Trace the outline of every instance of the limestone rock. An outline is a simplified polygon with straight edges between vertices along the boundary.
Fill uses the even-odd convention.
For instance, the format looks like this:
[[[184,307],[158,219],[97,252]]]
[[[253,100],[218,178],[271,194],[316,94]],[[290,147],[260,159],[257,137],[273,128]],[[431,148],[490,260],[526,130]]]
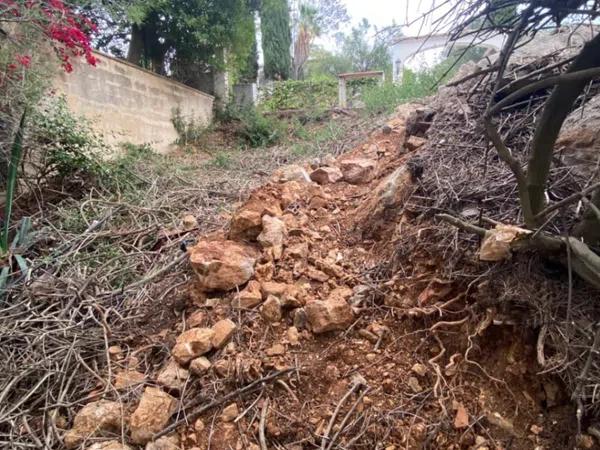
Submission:
[[[414,393],[419,393],[423,391],[423,389],[418,380],[416,377],[409,377],[408,381],[407,382],[408,385]]]
[[[230,230],[228,237],[232,240],[255,240],[262,230],[262,217],[267,214],[277,218],[283,214],[279,200],[269,194],[255,193],[234,215],[231,221]]]
[[[263,304],[261,308],[261,315],[265,321],[273,323],[274,322],[279,322],[282,318],[282,308],[280,300],[274,295],[270,295],[267,299]]]
[[[371,181],[376,176],[376,162],[370,159],[358,158],[343,160],[340,165],[343,176],[345,181],[351,184],[365,184]]]
[[[421,137],[415,136],[410,136],[407,140],[405,144],[406,149],[410,151],[413,151],[423,146],[427,141],[427,139]]]
[[[219,349],[224,347],[232,336],[238,326],[230,319],[224,319],[217,322],[212,328],[214,334],[212,338],[212,343],[213,347]]]
[[[417,363],[412,366],[411,371],[422,377],[424,377],[425,376],[427,372],[427,369],[423,364]]]
[[[212,329],[204,328],[193,328],[186,331],[177,338],[176,343],[172,351],[173,357],[181,364],[186,364],[195,358],[208,352],[213,348],[212,339],[214,335],[214,331]]]
[[[262,303],[261,285],[258,281],[252,280],[247,283],[246,288],[237,294],[232,303],[232,305],[236,308],[250,309]]]
[[[189,369],[192,373],[198,376],[202,375],[209,370],[212,365],[208,358],[204,357],[199,357],[192,360],[190,364]]]
[[[302,260],[306,259],[309,253],[308,243],[304,242],[288,247],[285,251],[285,256],[293,259]]]
[[[239,412],[239,410],[237,404],[233,403],[224,408],[222,412],[221,417],[222,421],[227,422],[231,422],[238,416]]]
[[[305,194],[307,185],[298,181],[289,181],[281,186],[280,192],[280,196],[281,204],[283,208],[288,208],[292,204],[297,202],[301,200]],[[310,178],[308,178],[308,182],[310,182]]]
[[[159,373],[156,380],[158,384],[162,385],[169,389],[178,391],[183,388],[189,376],[188,370],[184,369],[177,364],[177,362],[171,359],[167,364]]]
[[[164,436],[152,442],[148,442],[146,445],[145,450],[181,450],[178,437],[174,435]]]
[[[467,411],[465,407],[462,403],[457,403],[457,409],[454,421],[454,428],[459,429],[465,428],[469,426],[469,416]]]
[[[280,356],[285,354],[286,350],[284,345],[280,344],[274,344],[273,346],[269,348],[265,351],[266,355],[271,357],[274,356]]]
[[[228,237],[233,240],[244,240],[242,239],[254,240],[260,234],[262,227],[262,210],[243,209],[235,213],[231,221],[230,230]]]
[[[132,369],[129,369],[120,371],[115,374],[115,380],[114,385],[116,389],[124,389],[132,387],[142,383],[145,381],[145,376],[144,374]]]
[[[232,241],[225,240],[221,241],[202,241],[189,249],[190,262],[200,282],[200,288],[208,292],[217,290],[226,291],[233,289],[247,282],[254,274],[254,266],[256,262],[256,253],[252,248]]]
[[[198,227],[198,222],[195,216],[191,214],[186,214],[182,219],[182,225],[184,230],[190,230]]]
[[[275,175],[277,181],[284,183],[293,181],[300,182],[310,182],[310,178],[306,170],[302,166],[298,165],[289,165],[280,168]]]
[[[287,232],[284,222],[277,218],[266,215],[262,219],[262,231],[257,238],[258,241],[264,249],[269,249],[272,253],[273,258],[277,260],[281,258],[283,251],[283,245]]]
[[[403,206],[405,202],[412,193],[415,181],[420,175],[418,167],[413,169],[413,166],[406,165],[398,168],[390,175],[381,182],[369,196],[365,204],[361,205],[356,215],[358,222],[364,224],[364,231],[371,233],[375,232],[382,224],[396,213],[399,208]]]
[[[123,351],[121,347],[117,345],[113,345],[113,346],[108,347],[108,352],[110,356],[113,356],[119,359],[121,359],[123,355]]]
[[[257,263],[255,275],[255,279],[260,282],[273,280],[272,279],[275,271],[275,267],[273,262],[274,261],[270,260],[258,265]]]
[[[289,343],[293,346],[295,346],[299,344],[299,334],[298,329],[294,326],[288,328],[287,333],[287,338]]]
[[[286,283],[282,283],[270,281],[261,283],[261,289],[262,295],[266,298],[271,295],[275,296],[281,299],[288,290],[288,286]]]
[[[122,426],[123,420],[123,406],[121,403],[107,400],[102,400],[94,402],[88,403],[77,413],[74,419],[73,428],[64,435],[64,443],[67,448],[75,448],[85,440],[91,437],[100,435],[104,432],[118,432]]]
[[[344,330],[350,326],[354,320],[353,312],[349,304],[341,296],[334,296],[325,301],[314,301],[307,304],[305,308],[307,319],[312,329],[313,333],[318,334],[330,331],[340,330]]]
[[[167,424],[172,414],[176,411],[177,405],[177,399],[157,388],[147,386],[141,398],[138,406],[132,415],[130,420],[131,440],[135,443],[140,444],[144,444],[151,440],[154,434],[162,430]]]
[[[304,272],[307,277],[315,281],[321,282],[323,283],[330,279],[328,275],[312,266],[308,266]]]
[[[335,167],[320,167],[312,172],[310,175],[310,179],[321,185],[330,184],[336,183],[342,179],[343,175],[339,168]]]
[[[187,318],[186,323],[187,327],[192,328],[199,327],[205,319],[205,315],[203,311],[199,310],[193,313]]]
[[[132,450],[131,447],[116,440],[111,440],[109,441],[99,442],[87,447],[86,446],[86,450]]]

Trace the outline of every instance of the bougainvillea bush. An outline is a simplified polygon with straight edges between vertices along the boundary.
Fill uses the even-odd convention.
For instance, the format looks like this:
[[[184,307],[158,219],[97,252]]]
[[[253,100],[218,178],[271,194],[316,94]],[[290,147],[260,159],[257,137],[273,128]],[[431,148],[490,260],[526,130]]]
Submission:
[[[97,61],[92,51],[92,34],[96,31],[93,23],[76,9],[60,0],[0,0],[0,183],[6,193],[4,213],[1,218],[3,225],[0,235],[0,286],[6,278],[12,264],[7,245],[12,224],[11,216],[13,199],[20,186],[19,180],[22,174],[32,170],[22,170],[26,158],[41,161],[40,154],[45,147],[39,143],[28,148],[27,130],[30,124],[43,117],[35,112],[47,97],[56,70],[73,71],[73,60],[82,58],[90,65],[96,65]],[[72,155],[53,151],[50,155]],[[32,124],[35,131],[41,129]]]
[[[73,71],[73,62],[77,59],[82,59],[91,65],[96,65],[97,61],[92,51],[92,37],[97,27],[87,17],[68,3],[58,0],[0,0],[0,151],[0,182],[5,181],[8,161],[8,153],[23,110],[27,107],[35,107],[40,100],[48,96],[53,76],[58,69],[67,72]]]
[[[63,69],[68,72],[74,70],[71,61],[73,57],[84,57],[89,64],[95,65],[97,61],[92,52],[91,36],[97,27],[85,16],[76,11],[61,0],[0,0],[0,28],[7,44],[14,46],[17,51],[14,56],[14,60],[5,67],[5,72],[9,73],[19,67],[30,68],[33,56],[36,52],[40,52],[40,44],[49,44],[61,62]]]

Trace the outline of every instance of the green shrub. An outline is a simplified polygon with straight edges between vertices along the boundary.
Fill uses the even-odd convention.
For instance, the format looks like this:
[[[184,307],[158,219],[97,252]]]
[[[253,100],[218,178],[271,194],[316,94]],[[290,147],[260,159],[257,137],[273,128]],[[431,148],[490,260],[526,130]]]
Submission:
[[[301,80],[302,81],[293,80],[283,81],[274,83],[271,91],[267,94],[263,100],[262,106],[269,111],[273,111],[289,109],[306,109],[310,110],[329,109],[338,105],[338,81],[334,79],[320,78],[321,79]],[[361,93],[363,89],[377,84],[378,80],[371,78],[363,78],[365,79],[350,80],[347,84],[347,95],[350,100]]]
[[[178,135],[178,138],[175,143],[184,146],[198,144],[210,128],[192,116],[187,118],[183,116],[179,107],[173,109],[172,114],[172,123]]]
[[[441,75],[438,76],[438,71],[428,71],[416,73],[405,68],[401,83],[393,83],[389,82],[381,85],[370,87],[364,90],[362,98],[365,108],[367,114],[373,115],[391,112],[400,104],[419,98],[422,98],[434,94],[437,88],[437,84]]]
[[[272,145],[280,141],[284,134],[285,130],[284,124],[276,118],[265,115],[254,107],[239,108],[230,104],[220,116],[222,122],[235,124],[234,128],[237,136],[247,145],[254,148]]]
[[[66,177],[76,174],[98,176],[106,175],[105,167],[102,163],[102,158],[106,156],[108,149],[101,137],[93,131],[89,123],[85,118],[77,117],[69,110],[65,98],[61,96],[45,102],[34,111],[31,118],[31,127],[29,136],[26,144],[31,162],[38,170],[38,179],[43,180],[53,176]]]
[[[220,150],[209,163],[210,166],[222,169],[227,169],[231,167],[232,161],[231,155]]]
[[[482,53],[482,49],[475,49],[464,54],[460,53],[448,58],[429,70],[414,72],[408,69],[404,69],[401,83],[385,83],[381,85],[369,87],[363,90],[362,100],[367,113],[372,115],[392,112],[398,105],[415,99],[429,96],[434,94],[439,86],[452,77],[463,63],[473,60],[478,60]]]

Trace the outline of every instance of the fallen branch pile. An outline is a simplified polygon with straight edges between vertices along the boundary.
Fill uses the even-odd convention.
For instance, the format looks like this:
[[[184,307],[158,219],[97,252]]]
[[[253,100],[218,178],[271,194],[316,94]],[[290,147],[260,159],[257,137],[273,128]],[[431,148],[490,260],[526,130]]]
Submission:
[[[558,79],[570,57],[570,48],[538,58],[513,59],[507,67],[499,90],[495,91],[493,70],[476,68],[449,87],[442,88],[431,107],[436,117],[427,133],[428,147],[419,153],[425,172],[418,189],[405,209],[424,226],[418,233],[403,237],[397,248],[396,262],[416,254],[444,256],[443,276],[449,280],[459,280],[469,287],[467,292],[469,300],[482,300],[472,311],[475,317],[482,318],[486,309],[491,307],[497,316],[506,316],[538,332],[537,354],[540,374],[556,374],[562,378],[581,412],[578,418],[589,412],[599,413],[600,365],[596,323],[600,317],[597,291],[576,275],[575,257],[581,255],[581,242],[567,235],[582,218],[589,197],[598,187],[598,170],[575,166],[567,153],[555,152],[548,182],[549,205],[540,215],[546,219],[523,244],[512,260],[490,264],[477,261],[477,247],[487,231],[499,224],[509,224],[527,228],[515,175],[527,164],[536,121],[552,91],[553,84],[543,83],[512,96],[521,80]],[[495,120],[500,144],[506,149],[510,158],[503,157],[489,141],[483,121],[492,94],[496,96]],[[573,115],[585,115],[588,100],[598,92],[598,82],[592,81],[578,100]],[[472,244],[465,247],[465,240]]]

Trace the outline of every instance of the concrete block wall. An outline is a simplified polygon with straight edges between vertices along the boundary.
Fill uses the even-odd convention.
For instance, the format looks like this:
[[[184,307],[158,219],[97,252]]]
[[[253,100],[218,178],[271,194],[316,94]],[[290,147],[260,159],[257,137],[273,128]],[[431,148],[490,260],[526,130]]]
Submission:
[[[178,107],[182,117],[188,119],[193,118],[196,122],[208,125],[212,121],[214,97],[202,92],[140,68],[124,61],[95,52],[99,62],[95,68],[82,62],[77,62],[72,73],[61,72],[55,82],[56,94],[64,94],[72,111],[89,119],[96,131],[102,133],[106,142],[115,145],[125,142],[136,144],[150,144],[157,152],[168,153],[173,147],[178,135],[172,123],[173,110]]]

